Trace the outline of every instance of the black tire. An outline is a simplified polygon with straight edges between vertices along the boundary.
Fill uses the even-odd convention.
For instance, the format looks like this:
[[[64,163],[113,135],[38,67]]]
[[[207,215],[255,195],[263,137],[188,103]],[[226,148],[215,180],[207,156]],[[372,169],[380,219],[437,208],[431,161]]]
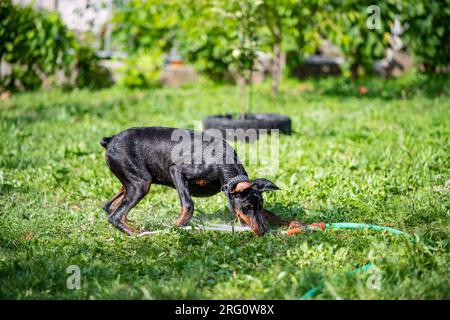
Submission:
[[[246,114],[244,120],[230,114],[223,115],[215,115],[206,117],[203,121],[203,130],[212,129],[217,129],[221,131],[223,136],[226,137],[226,129],[242,129],[245,131],[249,129],[255,129],[258,134],[260,129],[267,129],[269,134],[271,129],[277,129],[282,133],[287,134],[291,134],[291,119],[287,116],[276,114]]]

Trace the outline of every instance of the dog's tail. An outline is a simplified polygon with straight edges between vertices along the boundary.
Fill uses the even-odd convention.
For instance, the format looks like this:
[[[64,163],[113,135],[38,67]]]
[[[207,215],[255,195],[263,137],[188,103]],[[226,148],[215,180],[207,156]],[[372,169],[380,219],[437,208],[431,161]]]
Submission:
[[[108,145],[112,140],[115,136],[110,136],[112,137],[104,137],[100,142],[101,145],[106,149],[107,149]]]

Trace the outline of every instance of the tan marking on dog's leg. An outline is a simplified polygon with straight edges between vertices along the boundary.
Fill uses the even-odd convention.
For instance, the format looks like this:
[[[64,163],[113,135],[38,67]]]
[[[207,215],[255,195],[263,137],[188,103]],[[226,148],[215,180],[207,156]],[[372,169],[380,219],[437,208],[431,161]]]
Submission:
[[[109,208],[111,213],[115,211],[118,207],[122,201],[123,198],[125,193],[125,188],[122,186],[119,192],[115,195],[113,199],[114,199],[111,204]]]
[[[127,218],[125,215],[121,220],[122,223],[127,230],[128,231],[131,233],[136,234],[136,233],[140,233],[139,231],[132,227],[127,224]]]
[[[185,226],[189,223],[193,215],[193,210],[188,210],[187,208],[183,208],[182,207],[181,212],[177,220],[176,225],[180,227]]]
[[[141,234],[143,231],[138,230],[128,224],[129,221],[132,221],[127,218],[129,212],[128,212],[121,218],[121,222],[124,226],[126,230],[130,233],[135,234]],[[114,206],[117,202],[117,208],[120,204],[121,203],[124,196],[125,191],[125,187],[120,190],[123,191],[123,192],[119,198],[117,198],[114,202]],[[151,180],[149,180],[146,189],[146,194],[149,192],[151,184]]]

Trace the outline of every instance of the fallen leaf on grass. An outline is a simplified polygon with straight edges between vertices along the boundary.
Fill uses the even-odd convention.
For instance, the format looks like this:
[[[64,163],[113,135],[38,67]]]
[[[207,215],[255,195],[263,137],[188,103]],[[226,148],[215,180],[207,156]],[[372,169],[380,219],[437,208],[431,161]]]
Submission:
[[[362,95],[364,95],[368,93],[368,91],[367,87],[363,86],[361,86],[358,88],[358,92]]]
[[[30,232],[26,231],[22,236],[22,238],[23,240],[28,241],[32,240],[33,236]]]

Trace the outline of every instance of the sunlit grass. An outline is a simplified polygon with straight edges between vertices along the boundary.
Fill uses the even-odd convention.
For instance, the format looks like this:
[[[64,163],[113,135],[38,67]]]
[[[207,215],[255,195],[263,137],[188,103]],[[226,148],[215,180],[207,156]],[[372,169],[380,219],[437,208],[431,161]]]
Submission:
[[[240,110],[240,99],[234,87],[200,85],[177,89],[134,91],[116,88],[96,92],[82,91],[65,92],[58,90],[13,95],[12,99],[0,103],[0,298],[209,298],[296,299],[320,282],[326,285],[317,298],[409,299],[424,298],[449,298],[449,189],[445,185],[450,179],[449,152],[450,102],[448,97],[449,79],[410,78],[384,82],[376,79],[362,80],[370,92],[364,96],[358,94],[357,86],[341,80],[310,81],[308,86],[294,81],[285,82],[280,97],[272,98],[269,84],[257,86],[254,93],[254,111],[283,113],[292,117],[294,134],[280,137],[279,169],[267,176],[263,167],[251,165],[246,168],[252,178],[265,176],[283,188],[265,196],[267,207],[284,216],[304,221],[351,222],[373,223],[401,229],[417,237],[415,243],[403,237],[362,231],[337,231],[289,237],[270,235],[261,238],[245,233],[233,234],[209,232],[195,233],[173,229],[167,234],[138,238],[125,236],[110,226],[101,206],[121,187],[105,165],[100,139],[129,127],[158,125],[194,128],[207,115]],[[176,191],[154,185],[149,194],[130,214],[134,227],[157,229],[173,226],[179,210]],[[230,223],[234,218],[227,212],[224,195],[196,200],[196,216],[209,221]],[[382,274],[380,291],[367,287],[368,274],[363,273],[348,277],[335,277],[369,262],[375,264]],[[80,290],[68,290],[66,285],[68,265],[79,265],[82,274]]]

